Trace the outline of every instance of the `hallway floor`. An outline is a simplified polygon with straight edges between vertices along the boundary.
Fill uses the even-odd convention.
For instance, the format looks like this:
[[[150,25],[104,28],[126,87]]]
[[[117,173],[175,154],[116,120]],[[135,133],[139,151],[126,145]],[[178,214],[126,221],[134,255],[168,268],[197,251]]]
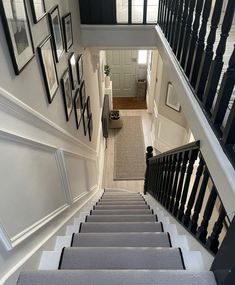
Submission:
[[[128,110],[133,109],[131,110],[136,110],[143,109],[141,110],[147,109],[146,100],[137,100],[136,97],[113,97],[113,109],[122,110]]]
[[[113,180],[114,162],[114,131],[110,130],[105,157],[104,173],[103,186],[105,188],[118,188],[127,189],[134,192],[142,192],[143,190],[144,180],[135,180],[115,181]],[[142,120],[143,129],[144,135],[145,147],[152,145],[151,138],[151,115],[147,113],[147,110],[123,110],[120,112],[122,117],[123,116],[141,116]]]

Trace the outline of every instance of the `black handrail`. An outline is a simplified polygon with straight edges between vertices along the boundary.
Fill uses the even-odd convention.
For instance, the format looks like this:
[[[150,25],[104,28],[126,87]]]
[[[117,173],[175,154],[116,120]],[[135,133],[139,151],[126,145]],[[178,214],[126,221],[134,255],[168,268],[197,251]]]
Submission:
[[[226,232],[227,226],[230,222],[225,209],[219,195],[202,154],[200,150],[200,141],[196,141],[186,145],[176,148],[153,157],[153,148],[148,146],[146,156],[146,168],[144,190],[144,194],[149,193],[160,203],[165,207],[168,212],[172,215],[197,239],[211,252],[215,254],[217,252],[221,242],[220,237],[221,231]],[[213,230],[210,232],[208,227],[209,223],[214,223]]]
[[[235,86],[235,49],[232,51],[227,69],[224,68],[224,62],[223,62],[227,44],[234,45],[234,41],[229,41],[229,35],[234,17],[235,5],[235,0],[228,0],[225,12],[222,12],[222,8],[223,0],[199,0],[195,2],[194,0],[182,0],[177,7],[173,5],[175,1],[169,0],[159,0],[159,6],[158,23],[170,45],[182,68],[185,72],[194,93],[223,149],[233,165],[235,167]],[[169,28],[174,21],[176,27],[172,29],[169,37]],[[216,44],[216,35],[220,34],[218,45]],[[221,31],[217,28],[221,22]],[[172,15],[175,15],[172,22]]]

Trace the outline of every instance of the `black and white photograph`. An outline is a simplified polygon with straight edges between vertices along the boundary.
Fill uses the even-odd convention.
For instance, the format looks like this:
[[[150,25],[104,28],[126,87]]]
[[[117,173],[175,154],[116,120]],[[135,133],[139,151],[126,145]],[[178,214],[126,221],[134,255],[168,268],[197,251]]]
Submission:
[[[69,73],[68,69],[67,69],[64,74],[61,80],[62,87],[62,91],[64,100],[65,110],[66,115],[66,119],[68,122],[71,115],[73,106],[72,97],[72,93],[71,84],[70,80]]]
[[[78,80],[76,68],[76,58],[74,53],[73,52],[69,58],[69,69],[71,78],[72,88],[74,90],[75,90],[78,84]]]
[[[57,73],[52,47],[52,43],[51,36],[48,36],[44,41],[38,48],[39,56],[43,75],[49,103],[52,103],[52,101],[55,95],[59,85],[57,74]]]
[[[83,64],[82,55],[79,55],[78,59],[77,60],[77,69],[78,79],[78,83],[80,84],[82,83],[83,71]]]
[[[35,24],[39,22],[46,14],[46,11],[45,4],[44,0],[30,0],[30,2],[32,10],[33,19]]]
[[[59,8],[57,5],[49,14],[50,27],[51,29],[52,37],[55,50],[56,60],[58,63],[59,61],[59,60],[62,56],[64,52],[64,47],[63,38],[62,34],[60,17]]]
[[[178,112],[180,112],[181,108],[181,107],[176,94],[172,84],[169,81],[168,85],[166,99],[166,104],[165,102],[166,106],[167,106],[173,109]]]
[[[93,140],[92,139],[93,129],[93,119],[92,114],[90,114],[88,123],[88,127],[89,141]]]
[[[79,88],[76,92],[74,100],[75,116],[77,129],[79,129],[80,124],[82,115],[82,111],[81,98],[79,90]]]
[[[26,7],[24,0],[12,0],[6,1],[0,1],[0,11],[7,41],[11,58],[12,58],[13,65],[15,73],[18,75],[21,71],[34,56],[34,47],[33,45],[31,31],[28,19]]]
[[[69,13],[62,18],[63,29],[65,41],[65,47],[67,53],[73,44],[73,39],[72,24],[72,20],[71,13]]]
[[[81,105],[82,103],[82,108],[84,108],[85,107],[86,99],[85,83],[85,82],[84,80],[81,84],[80,91],[82,101]]]

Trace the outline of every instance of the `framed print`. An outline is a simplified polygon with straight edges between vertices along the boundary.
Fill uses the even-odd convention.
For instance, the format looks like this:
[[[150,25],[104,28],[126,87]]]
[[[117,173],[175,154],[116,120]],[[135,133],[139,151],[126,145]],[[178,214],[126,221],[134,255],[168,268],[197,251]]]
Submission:
[[[90,100],[90,96],[88,96],[87,99],[86,105],[88,116],[89,118],[91,114]]]
[[[67,53],[69,49],[70,49],[73,44],[73,39],[72,24],[72,20],[71,13],[69,13],[63,17],[62,20],[63,29],[65,41],[65,47]]]
[[[53,53],[51,36],[48,36],[44,41],[38,48],[40,62],[43,75],[49,103],[52,103],[52,101],[55,95],[59,85],[56,67],[54,59],[54,55]]]
[[[74,90],[75,90],[77,85],[78,85],[78,79],[76,69],[76,61],[74,53],[72,53],[69,59],[69,69],[71,78],[72,88]]]
[[[82,101],[81,100],[82,108],[84,108],[85,107],[86,99],[85,84],[85,82],[83,81],[80,88],[81,99]]]
[[[77,129],[79,129],[80,121],[81,123],[82,111],[81,97],[80,95],[79,88],[76,92],[74,100],[75,116]]]
[[[86,106],[84,106],[82,115],[83,123],[84,131],[84,135],[86,136],[88,128],[88,124],[89,118],[87,110],[87,101],[85,105]]]
[[[30,1],[32,12],[34,23],[38,23],[46,14],[46,11],[45,4],[44,0],[30,0]]]
[[[49,14],[49,19],[52,37],[55,51],[56,59],[57,62],[59,62],[59,60],[62,56],[64,52],[64,46],[62,33],[61,28],[61,24],[59,10],[58,4]]]
[[[78,79],[78,83],[81,84],[83,75],[83,64],[82,55],[80,55],[77,60],[77,69]]]
[[[165,104],[169,107],[173,109],[178,112],[180,112],[181,108],[180,103],[178,101],[177,95],[176,95],[173,87],[171,83],[169,81],[167,91],[166,100]]]
[[[64,74],[61,80],[62,87],[62,91],[63,95],[65,108],[66,119],[68,122],[71,115],[73,106],[72,97],[72,93],[71,84],[70,80],[69,73],[68,69],[67,69]]]
[[[92,139],[93,129],[93,121],[92,114],[89,116],[88,127],[89,141],[93,140]]]
[[[15,73],[18,75],[27,64],[34,56],[34,47],[33,45],[31,31],[28,19],[26,7],[25,0],[2,0],[0,3],[0,11],[7,41]]]

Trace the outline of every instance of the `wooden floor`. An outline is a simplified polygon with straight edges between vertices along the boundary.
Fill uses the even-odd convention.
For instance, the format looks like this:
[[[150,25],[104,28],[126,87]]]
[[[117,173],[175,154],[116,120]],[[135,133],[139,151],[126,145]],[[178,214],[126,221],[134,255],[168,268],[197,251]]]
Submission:
[[[112,130],[110,130],[107,146],[107,148],[105,154],[104,176],[103,179],[103,187],[110,188],[118,188],[127,189],[134,192],[142,192],[143,190],[144,180],[139,180],[115,181],[113,180],[114,160],[114,134]],[[145,147],[149,146],[147,145],[152,145],[151,138],[151,115],[146,112],[148,111],[144,110],[123,110],[120,112],[122,117],[123,116],[141,116],[142,118],[143,129],[144,135]]]
[[[113,97],[113,109],[122,110],[136,110],[143,109],[141,110],[147,109],[146,102],[146,100],[138,100],[134,97]]]

